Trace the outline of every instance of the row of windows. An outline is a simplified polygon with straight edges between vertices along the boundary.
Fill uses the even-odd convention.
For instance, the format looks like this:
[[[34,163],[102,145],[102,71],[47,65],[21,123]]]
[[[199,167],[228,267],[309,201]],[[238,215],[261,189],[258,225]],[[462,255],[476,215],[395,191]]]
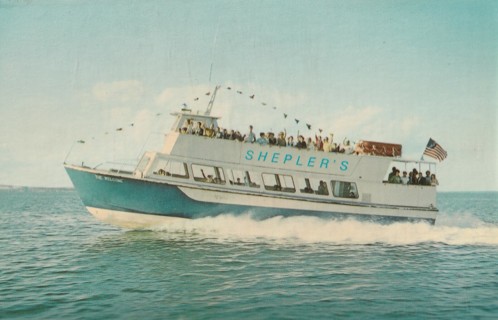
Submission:
[[[293,176],[282,174],[265,173],[259,174],[254,172],[229,169],[225,172],[221,167],[192,164],[191,166],[193,179],[200,182],[217,184],[239,186],[255,188],[260,188],[262,184],[266,190],[288,193],[294,193],[298,190],[301,193],[315,194],[326,196],[330,195],[329,187],[331,187],[332,193],[335,197],[346,198],[358,198],[359,194],[355,183],[332,180],[329,185],[325,181],[317,179],[303,177],[298,179],[298,185],[301,188],[296,188]],[[189,174],[187,164],[177,161],[170,160],[157,162],[152,172],[156,175],[169,176],[177,178],[182,178],[189,179]]]

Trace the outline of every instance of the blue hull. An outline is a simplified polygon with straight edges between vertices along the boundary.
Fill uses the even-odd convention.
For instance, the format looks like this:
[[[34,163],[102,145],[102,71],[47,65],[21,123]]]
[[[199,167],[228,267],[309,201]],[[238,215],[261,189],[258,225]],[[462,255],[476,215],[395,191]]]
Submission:
[[[85,206],[118,211],[175,217],[188,218],[197,218],[215,215],[225,213],[244,212],[240,206],[230,206],[218,204],[200,202],[189,198],[175,186],[161,183],[119,177],[76,170],[66,167],[66,170],[82,201]],[[118,178],[120,182],[114,180]]]
[[[152,215],[193,219],[224,214],[240,215],[250,212],[253,218],[260,220],[278,216],[317,216],[323,218],[347,218],[352,216],[348,214],[335,212],[307,211],[288,209],[222,204],[197,201],[186,196],[177,186],[164,183],[159,183],[105,174],[89,172],[66,167],[66,170],[82,201],[85,206],[109,210]],[[399,220],[420,220],[414,219],[383,216],[355,215],[356,217],[379,222],[391,222]]]

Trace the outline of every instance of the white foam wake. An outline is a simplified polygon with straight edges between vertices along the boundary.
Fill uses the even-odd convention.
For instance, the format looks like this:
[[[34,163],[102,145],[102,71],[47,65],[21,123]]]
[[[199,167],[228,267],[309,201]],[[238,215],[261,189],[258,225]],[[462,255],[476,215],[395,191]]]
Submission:
[[[160,231],[190,233],[211,238],[251,241],[258,240],[289,241],[307,243],[358,244],[364,244],[383,243],[395,245],[406,245],[431,242],[453,245],[498,245],[498,225],[488,224],[469,214],[452,215],[440,214],[435,226],[422,222],[415,223],[407,222],[402,222],[383,225],[377,223],[354,220],[327,220],[314,217],[277,217],[260,221],[252,219],[250,214],[239,216],[227,214],[218,216],[193,220],[188,220],[155,228]]]

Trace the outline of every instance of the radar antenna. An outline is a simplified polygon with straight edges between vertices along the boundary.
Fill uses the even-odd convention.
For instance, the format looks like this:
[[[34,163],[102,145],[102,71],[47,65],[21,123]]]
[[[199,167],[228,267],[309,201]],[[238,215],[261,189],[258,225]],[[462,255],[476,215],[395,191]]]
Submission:
[[[218,85],[215,87],[215,89],[208,104],[208,106],[204,114],[208,116],[210,115],[214,102],[218,89],[222,86]]]

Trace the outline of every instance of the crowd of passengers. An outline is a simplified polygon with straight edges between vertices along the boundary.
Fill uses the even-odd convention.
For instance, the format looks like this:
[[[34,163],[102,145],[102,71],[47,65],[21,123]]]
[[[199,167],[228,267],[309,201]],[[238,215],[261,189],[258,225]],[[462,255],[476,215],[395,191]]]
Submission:
[[[334,152],[350,154],[354,152],[354,148],[349,140],[344,139],[343,143],[334,143],[332,134],[328,137],[322,138],[322,136],[316,135],[314,140],[310,137],[306,139],[303,135],[299,135],[296,142],[293,136],[287,137],[286,130],[279,132],[277,136],[272,132],[261,132],[257,138],[252,125],[249,126],[249,133],[242,135],[239,131],[223,129],[219,127],[215,128],[213,126],[206,128],[202,122],[193,123],[191,120],[187,120],[185,127],[181,128],[180,133],[222,139],[231,140],[249,143],[257,143],[261,145],[272,145],[284,147],[293,147],[301,149],[330,152]]]
[[[403,175],[400,177],[400,170],[395,167],[393,167],[391,172],[388,177],[388,183],[411,185],[438,186],[439,184],[435,174],[431,174],[430,170],[427,170],[424,177],[422,172],[418,172],[415,168],[407,174],[407,171],[403,171]]]

